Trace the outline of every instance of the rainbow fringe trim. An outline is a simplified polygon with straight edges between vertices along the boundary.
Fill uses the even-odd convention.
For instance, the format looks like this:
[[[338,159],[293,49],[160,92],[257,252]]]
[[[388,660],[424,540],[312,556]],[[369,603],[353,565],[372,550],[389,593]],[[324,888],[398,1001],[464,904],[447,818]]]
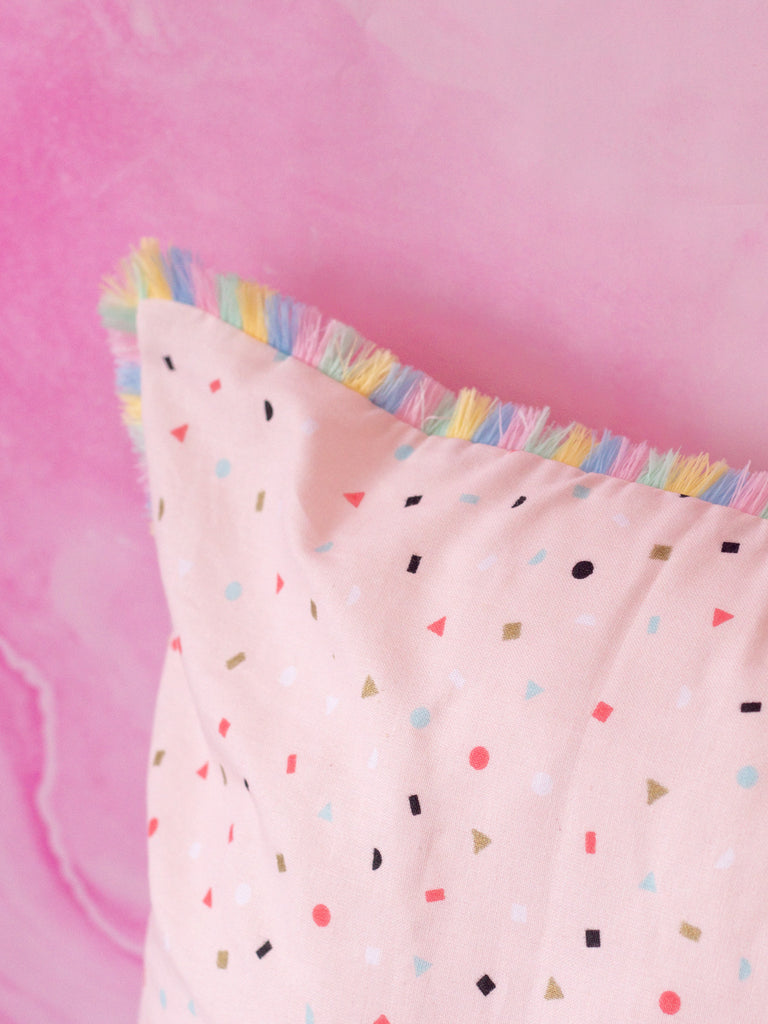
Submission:
[[[325,319],[318,310],[258,284],[210,271],[188,252],[172,247],[162,250],[157,240],[144,239],[121,264],[121,277],[104,279],[99,309],[116,360],[117,388],[126,422],[145,477],[144,442],[141,413],[141,380],[136,334],[136,309],[141,298],[166,299],[198,307],[286,355],[292,355],[366,397],[378,406],[427,434],[456,438],[516,451],[521,450],[582,469],[686,495],[768,519],[768,472],[730,469],[722,460],[712,464],[706,454],[686,458],[677,451],[661,452],[605,430],[600,434],[575,422],[563,427],[549,421],[550,410],[506,403],[466,387],[455,394],[419,370],[401,364],[390,351],[376,347],[344,323]]]

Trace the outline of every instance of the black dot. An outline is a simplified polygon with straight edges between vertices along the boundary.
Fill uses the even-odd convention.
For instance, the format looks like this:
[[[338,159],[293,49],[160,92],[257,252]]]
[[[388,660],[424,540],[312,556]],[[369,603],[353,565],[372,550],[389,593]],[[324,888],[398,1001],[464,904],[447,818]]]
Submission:
[[[382,857],[380,851],[376,848],[374,848],[373,853],[372,870],[377,870],[381,865],[382,861]]]
[[[586,945],[588,947],[600,947],[601,944],[600,939],[600,931],[596,929],[588,929],[585,931]]]
[[[722,543],[721,552],[724,553],[738,553],[741,545],[737,542],[726,541]]]
[[[268,422],[273,416],[273,412],[274,412],[272,404],[267,400],[265,400],[264,404],[266,419]]]
[[[415,554],[411,556],[407,571],[410,573],[416,573],[418,569],[421,560],[421,556]]]
[[[416,816],[421,814],[421,810],[420,803],[418,795],[410,795],[409,800],[412,815]]]
[[[405,503],[405,507],[408,507],[416,505],[421,501],[423,495],[414,495],[407,497]]]
[[[511,507],[516,508],[520,506],[527,500],[525,496],[520,496],[516,500]]]
[[[495,984],[489,976],[485,973],[476,983],[482,994],[486,996],[496,988]]]
[[[761,702],[757,701],[758,702],[742,702],[740,709],[742,713],[751,713],[760,712],[762,706]]]
[[[271,942],[268,939],[263,945],[256,950],[256,954],[259,959],[262,959],[272,948]]]
[[[169,370],[176,370],[172,360],[171,356],[163,356],[164,360]]]
[[[244,778],[243,781],[244,781],[244,785],[247,790],[249,790],[249,785],[247,779]]]
[[[582,579],[586,578],[592,574],[594,570],[594,566],[592,562],[587,560],[576,562],[572,569],[572,576],[577,579]]]

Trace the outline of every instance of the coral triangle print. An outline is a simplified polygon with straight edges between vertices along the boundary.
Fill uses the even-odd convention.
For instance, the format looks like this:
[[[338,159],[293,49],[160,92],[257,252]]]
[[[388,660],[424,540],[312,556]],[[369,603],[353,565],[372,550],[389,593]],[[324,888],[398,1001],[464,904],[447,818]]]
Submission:
[[[734,618],[734,615],[717,607],[714,612],[712,625],[716,627]]]
[[[152,889],[141,1024],[185,1024],[190,1020],[387,1024],[484,1020],[491,1024],[643,1024],[666,1020],[763,1024],[768,997],[765,854],[768,844],[768,765],[765,761],[768,565],[766,479],[658,453],[576,427],[555,428],[541,410],[492,400],[468,389],[455,396],[342,325],[274,292],[224,275],[208,275],[183,254],[145,248],[131,261],[127,280],[107,298],[127,423],[151,470],[148,508],[171,616],[148,763],[146,834]]]

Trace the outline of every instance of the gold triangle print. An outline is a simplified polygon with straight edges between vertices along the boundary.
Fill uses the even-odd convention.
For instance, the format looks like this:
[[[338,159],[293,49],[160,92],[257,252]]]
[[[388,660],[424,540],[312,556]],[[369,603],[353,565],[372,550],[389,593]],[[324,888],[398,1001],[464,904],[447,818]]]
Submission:
[[[669,790],[654,779],[647,779],[647,802],[649,806],[669,792]]]
[[[374,681],[369,674],[366,678],[362,691],[362,697],[365,698],[371,697],[377,695],[379,691]]]
[[[474,843],[474,853],[477,854],[491,843],[491,839],[489,837],[478,830],[473,828],[472,831]]]
[[[562,990],[553,977],[550,977],[548,983],[544,999],[561,999],[565,997]]]

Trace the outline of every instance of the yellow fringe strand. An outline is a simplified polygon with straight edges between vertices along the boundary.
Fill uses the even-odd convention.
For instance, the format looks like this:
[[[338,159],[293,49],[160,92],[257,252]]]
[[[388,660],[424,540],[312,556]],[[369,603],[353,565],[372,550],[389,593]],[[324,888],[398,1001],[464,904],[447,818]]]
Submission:
[[[663,489],[674,492],[694,496],[702,494],[727,472],[728,468],[727,464],[721,461],[710,465],[708,456],[704,453],[694,457],[682,458],[676,461]]]
[[[460,389],[445,435],[447,437],[471,440],[489,413],[496,400],[489,396],[483,395],[473,388]]]
[[[580,424],[575,424],[572,429],[567,439],[557,450],[553,456],[553,459],[574,467],[579,467],[585,460],[592,449],[594,442],[594,435],[592,431]]]
[[[268,339],[268,333],[265,315],[265,302],[271,291],[255,283],[244,281],[239,281],[237,288],[238,301],[243,325],[243,331],[261,342],[266,343]]]

